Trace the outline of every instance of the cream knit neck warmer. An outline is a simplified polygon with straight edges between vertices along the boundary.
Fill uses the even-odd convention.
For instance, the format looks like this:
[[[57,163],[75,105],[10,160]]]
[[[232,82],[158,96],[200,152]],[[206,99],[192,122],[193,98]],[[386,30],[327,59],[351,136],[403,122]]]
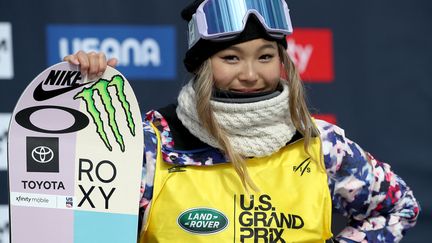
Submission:
[[[270,155],[285,146],[295,134],[296,130],[291,120],[288,101],[289,93],[287,84],[283,84],[283,91],[278,96],[265,100],[249,103],[230,103],[220,102],[212,100],[211,103],[217,122],[225,131],[234,150],[242,155],[246,157],[261,157]],[[196,109],[196,96],[193,88],[192,81],[182,88],[178,98],[178,106],[176,110],[178,117],[182,123],[191,133],[202,141],[216,148],[220,148],[218,142],[207,131],[199,121]]]

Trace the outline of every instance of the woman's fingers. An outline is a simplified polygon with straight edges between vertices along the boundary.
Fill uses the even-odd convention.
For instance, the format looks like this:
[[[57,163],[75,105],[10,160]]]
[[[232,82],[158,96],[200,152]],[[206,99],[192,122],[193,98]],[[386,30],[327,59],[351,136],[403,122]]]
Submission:
[[[87,75],[88,79],[91,80],[95,79],[103,75],[106,70],[107,66],[115,68],[118,63],[118,59],[114,58],[107,60],[106,55],[102,52],[96,53],[98,52],[89,52],[87,53],[83,51],[78,51],[77,53],[70,55],[64,57],[63,60],[75,65],[80,65],[80,70],[83,76]]]
[[[106,61],[103,63],[101,63],[101,58],[100,54],[101,53],[91,52],[87,54],[89,63],[88,70],[88,79],[91,79],[89,80],[95,79],[98,75],[102,66],[105,66],[106,68]],[[100,77],[102,75],[101,73]]]
[[[108,65],[109,66],[114,68],[116,67],[118,63],[118,59],[114,58],[110,58],[107,63]]]
[[[82,51],[78,51],[75,55],[78,60],[80,66],[80,70],[83,76],[84,76],[89,73],[90,65],[90,59],[89,55],[91,54],[88,54]]]
[[[79,62],[76,56],[74,55],[67,55],[69,56],[65,56],[63,59],[63,61],[66,61],[70,63],[75,65],[79,65]]]
[[[99,61],[98,59],[99,65],[99,69],[96,75],[98,76],[96,77],[98,77],[102,76],[105,71],[107,66],[107,62],[106,57],[103,53],[99,53],[98,57]]]

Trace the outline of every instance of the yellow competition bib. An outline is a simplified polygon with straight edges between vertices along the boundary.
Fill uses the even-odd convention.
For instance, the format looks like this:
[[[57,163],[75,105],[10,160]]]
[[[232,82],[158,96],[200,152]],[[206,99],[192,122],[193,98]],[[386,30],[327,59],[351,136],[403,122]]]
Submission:
[[[270,156],[262,158],[256,158],[247,160],[248,171],[261,192],[248,194],[245,190],[238,176],[230,163],[208,166],[196,166],[178,167],[163,161],[160,148],[160,138],[158,133],[158,150],[154,183],[153,199],[145,229],[140,238],[140,242],[257,242],[322,242],[331,237],[331,200],[327,182],[326,172],[310,159],[303,149],[303,139],[287,146]],[[313,139],[310,151],[314,158],[318,158],[321,145],[319,139]]]

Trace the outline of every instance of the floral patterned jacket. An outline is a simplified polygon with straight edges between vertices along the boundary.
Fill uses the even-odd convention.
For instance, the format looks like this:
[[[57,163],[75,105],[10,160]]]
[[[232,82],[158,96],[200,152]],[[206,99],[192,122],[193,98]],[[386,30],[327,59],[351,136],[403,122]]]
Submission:
[[[335,238],[341,242],[399,242],[407,230],[415,225],[419,212],[419,206],[410,189],[402,179],[391,171],[390,166],[377,160],[370,154],[366,152],[355,143],[346,138],[343,130],[335,125],[319,120],[315,120],[320,131],[325,165],[328,176],[328,184],[332,198],[333,209],[348,218],[348,224],[343,231]],[[154,174],[156,157],[157,140],[155,132],[150,125],[151,122],[160,132],[162,143],[162,153],[164,161],[175,164],[184,165],[209,166],[219,163],[226,163],[225,159],[219,150],[204,144],[190,134],[180,123],[174,112],[164,113],[164,117],[159,111],[149,111],[143,124],[144,128],[145,151],[141,192],[140,211],[144,221],[152,199]],[[186,137],[187,144],[193,145],[179,148],[175,146],[173,137],[179,138]]]

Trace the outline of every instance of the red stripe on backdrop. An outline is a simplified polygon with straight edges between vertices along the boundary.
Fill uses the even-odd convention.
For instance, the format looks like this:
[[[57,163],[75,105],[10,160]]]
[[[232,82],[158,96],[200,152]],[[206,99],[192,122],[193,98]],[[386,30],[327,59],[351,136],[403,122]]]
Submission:
[[[295,28],[293,34],[287,37],[288,47],[287,51],[289,55],[293,60],[299,70],[301,78],[306,82],[321,83],[329,83],[334,81],[334,62],[333,37],[332,30],[327,28]]]
[[[312,116],[317,119],[323,120],[333,124],[337,124],[337,119],[335,114],[313,114]]]

